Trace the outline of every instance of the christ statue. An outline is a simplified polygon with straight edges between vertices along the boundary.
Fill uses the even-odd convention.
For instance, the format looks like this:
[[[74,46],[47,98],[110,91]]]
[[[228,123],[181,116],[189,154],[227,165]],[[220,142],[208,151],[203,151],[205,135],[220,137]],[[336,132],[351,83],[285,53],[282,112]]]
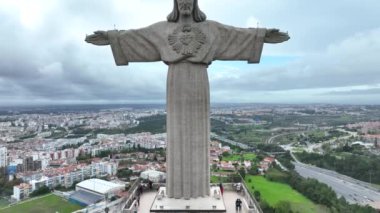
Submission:
[[[128,30],[97,31],[86,37],[85,41],[97,45],[110,45],[117,65],[126,65],[130,62],[151,62],[162,61],[169,66],[167,81],[167,170],[166,193],[169,198],[187,199],[208,196],[210,192],[209,146],[210,138],[210,96],[207,69],[214,60],[233,60],[246,61],[250,63],[259,63],[264,43],[280,43],[289,40],[289,34],[281,32],[277,29],[255,28],[239,28],[225,25],[214,21],[206,20],[206,15],[199,9],[198,0],[174,0],[174,9],[168,16],[166,21],[159,22],[145,28]]]

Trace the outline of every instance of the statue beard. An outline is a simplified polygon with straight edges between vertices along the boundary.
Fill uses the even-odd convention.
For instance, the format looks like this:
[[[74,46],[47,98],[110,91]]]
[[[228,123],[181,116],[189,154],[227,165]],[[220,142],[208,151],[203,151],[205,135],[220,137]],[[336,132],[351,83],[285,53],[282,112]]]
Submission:
[[[181,15],[188,16],[190,16],[192,13],[192,6],[191,4],[183,3],[178,5],[179,9]]]

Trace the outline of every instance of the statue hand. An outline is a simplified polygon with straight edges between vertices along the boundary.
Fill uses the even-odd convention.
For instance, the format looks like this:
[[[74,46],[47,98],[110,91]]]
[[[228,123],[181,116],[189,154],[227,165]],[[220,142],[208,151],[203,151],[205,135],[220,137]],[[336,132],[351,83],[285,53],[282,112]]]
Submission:
[[[288,33],[280,32],[279,29],[267,29],[266,34],[264,40],[265,43],[279,43],[284,42],[290,39]]]
[[[108,37],[107,31],[95,31],[94,34],[86,36],[85,41],[92,44],[101,46],[105,45],[109,45],[110,43]]]

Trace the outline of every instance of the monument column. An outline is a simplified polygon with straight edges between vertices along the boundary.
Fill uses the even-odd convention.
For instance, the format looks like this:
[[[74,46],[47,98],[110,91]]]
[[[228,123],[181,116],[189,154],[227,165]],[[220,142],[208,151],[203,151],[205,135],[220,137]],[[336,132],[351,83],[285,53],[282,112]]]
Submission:
[[[210,171],[209,166],[209,162],[210,118],[209,120],[210,109],[209,86],[207,72],[207,65],[203,64],[193,64],[186,62],[174,64],[169,66],[167,85],[167,175],[166,192],[169,197],[190,199],[209,195],[210,190],[209,181],[209,177]]]

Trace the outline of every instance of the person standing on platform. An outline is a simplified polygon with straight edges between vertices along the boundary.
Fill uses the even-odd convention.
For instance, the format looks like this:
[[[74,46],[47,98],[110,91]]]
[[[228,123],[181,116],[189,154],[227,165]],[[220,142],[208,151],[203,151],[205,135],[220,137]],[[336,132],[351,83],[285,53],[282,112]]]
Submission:
[[[240,212],[241,211],[241,207],[242,201],[238,198],[235,203],[237,213],[239,211]]]
[[[223,196],[224,188],[222,184],[221,182],[219,185],[221,193]]]

